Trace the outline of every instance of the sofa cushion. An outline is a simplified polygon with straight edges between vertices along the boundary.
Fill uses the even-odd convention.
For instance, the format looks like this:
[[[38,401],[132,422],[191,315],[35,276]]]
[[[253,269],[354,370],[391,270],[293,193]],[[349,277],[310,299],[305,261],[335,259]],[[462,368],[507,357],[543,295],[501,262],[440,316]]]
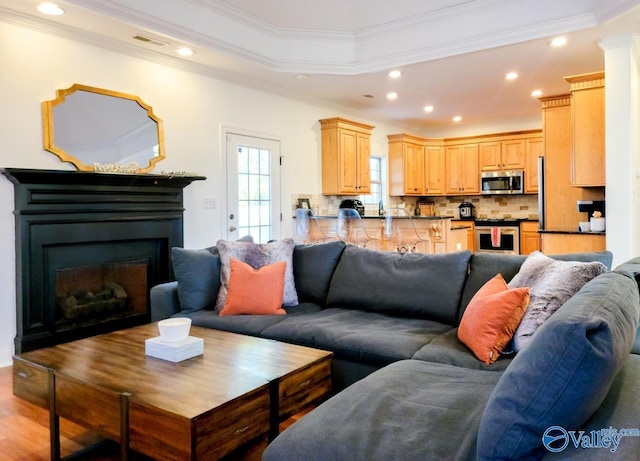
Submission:
[[[595,277],[606,271],[605,265],[599,261],[591,262],[561,261],[550,258],[538,251],[529,255],[522,265],[520,270],[509,283],[509,288],[530,287],[530,301],[524,316],[513,337],[513,349],[517,352],[526,346],[534,332],[555,312],[586,283]]]
[[[326,304],[326,300],[331,280],[336,267],[346,246],[345,242],[339,241],[320,244],[306,245],[296,245],[293,254],[293,269],[296,288],[300,302],[314,302],[322,305]]]
[[[331,460],[356,460],[377,461],[402,460],[476,460],[476,434],[485,404],[501,373],[466,369],[441,364],[407,360],[392,364],[353,384],[312,411],[280,434],[265,450],[262,459],[266,461]]]
[[[286,262],[282,261],[266,265],[256,269],[237,259],[231,257],[230,266],[230,275],[226,300],[224,308],[220,311],[220,315],[236,315],[241,314],[264,315],[282,315],[287,314],[282,308]]]
[[[220,258],[212,248],[196,250],[173,247],[171,253],[173,271],[178,283],[177,289],[181,312],[188,313],[214,307],[220,286]]]
[[[284,308],[288,315],[241,315],[221,316],[219,313],[212,310],[204,310],[192,312],[187,314],[181,313],[175,315],[175,317],[188,317],[192,319],[192,325],[226,331],[253,336],[260,336],[261,332],[268,327],[280,322],[290,316],[300,315],[320,311],[322,306],[311,303],[301,303],[295,306],[285,307]]]
[[[604,401],[589,420],[579,428],[563,428],[567,430],[583,430],[587,434],[591,435],[591,431],[599,431],[613,426],[616,430],[625,429],[638,429],[638,410],[640,406],[640,394],[637,389],[640,382],[640,356],[631,354],[627,359],[619,372],[616,376]],[[559,461],[583,461],[587,459],[597,459],[605,461],[637,460],[640,452],[640,437],[631,433],[620,439],[617,445],[611,444],[611,446],[586,450],[580,446],[576,448],[572,439],[565,449],[558,453],[546,452],[542,460]]]
[[[504,348],[511,339],[523,316],[529,302],[529,288],[521,288],[509,289],[501,274],[497,274],[494,278],[490,279],[472,298],[463,316],[458,329],[458,338],[473,351],[476,356],[486,365],[495,362],[500,356]]]
[[[447,254],[407,254],[376,251],[349,246],[345,249],[337,266],[331,282],[326,305],[385,313],[401,316],[433,319],[453,325],[457,323],[457,314],[462,290],[467,274],[468,263],[471,253],[467,251]]]
[[[539,328],[526,348],[519,352],[502,376],[490,398],[481,421],[478,437],[478,457],[482,460],[534,458],[542,453],[542,435],[549,426],[561,426],[565,428],[580,428],[601,404],[607,394],[613,380],[629,355],[638,324],[639,300],[637,285],[633,279],[617,273],[610,272],[601,275],[589,282]]]
[[[267,328],[262,333],[262,337],[333,351],[337,357],[346,358],[357,361],[384,365],[402,359],[408,359],[418,350],[434,338],[452,327],[436,321],[412,318],[405,318],[378,313],[339,308],[328,308],[321,311],[298,316],[288,316],[281,322]]]
[[[476,356],[458,339],[458,329],[455,328],[437,337],[417,351],[412,357],[413,359],[431,362],[442,363],[459,367],[482,370],[501,371],[505,370],[512,360],[514,355],[501,355],[497,361],[488,365],[478,360]]]
[[[298,304],[298,301],[293,273],[293,251],[295,244],[291,238],[264,244],[258,244],[247,242],[219,240],[216,245],[220,256],[221,265],[220,274],[220,289],[217,296],[216,309],[218,313],[224,306],[226,299],[230,274],[230,258],[236,258],[248,264],[255,269],[277,262],[284,261],[287,265],[285,272],[285,282],[283,294],[283,304],[287,306]]]
[[[499,273],[503,275],[505,281],[509,282],[515,275],[519,271],[522,264],[525,260],[526,256],[477,252],[472,255],[470,262],[470,272],[464,287],[458,319],[461,319],[465,309],[471,299],[484,283]],[[612,263],[612,253],[608,251],[601,252],[593,252],[550,255],[551,258],[566,261],[582,261],[584,262],[601,261],[609,270]]]

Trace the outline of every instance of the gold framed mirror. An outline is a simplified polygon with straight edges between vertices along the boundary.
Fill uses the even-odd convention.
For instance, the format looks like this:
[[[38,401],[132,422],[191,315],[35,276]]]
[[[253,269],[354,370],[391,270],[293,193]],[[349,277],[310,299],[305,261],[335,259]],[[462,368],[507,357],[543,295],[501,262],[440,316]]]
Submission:
[[[72,163],[79,171],[103,171],[147,173],[158,163],[165,158],[163,127],[162,120],[154,115],[151,106],[147,105],[138,96],[77,84],[67,89],[57,90],[56,99],[42,102],[44,133],[44,149],[58,156],[61,161]]]

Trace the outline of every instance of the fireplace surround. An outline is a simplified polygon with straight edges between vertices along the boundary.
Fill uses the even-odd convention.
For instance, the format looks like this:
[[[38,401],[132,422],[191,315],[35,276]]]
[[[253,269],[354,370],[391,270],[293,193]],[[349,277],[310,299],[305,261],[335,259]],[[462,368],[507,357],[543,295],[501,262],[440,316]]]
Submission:
[[[183,189],[193,181],[206,179],[200,176],[190,176],[109,174],[88,172],[6,168],[1,171],[14,185],[16,270],[16,325],[15,351],[19,353],[76,339],[150,322],[149,291],[153,285],[171,280],[170,248],[183,246]]]

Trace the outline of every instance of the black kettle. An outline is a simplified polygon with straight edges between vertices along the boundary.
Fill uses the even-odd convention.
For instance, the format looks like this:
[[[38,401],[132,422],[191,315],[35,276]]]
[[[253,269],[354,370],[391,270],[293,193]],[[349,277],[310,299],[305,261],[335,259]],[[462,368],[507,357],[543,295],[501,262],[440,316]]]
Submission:
[[[474,205],[470,202],[463,202],[459,205],[459,209],[460,219],[463,220],[473,220],[475,217],[475,209]]]

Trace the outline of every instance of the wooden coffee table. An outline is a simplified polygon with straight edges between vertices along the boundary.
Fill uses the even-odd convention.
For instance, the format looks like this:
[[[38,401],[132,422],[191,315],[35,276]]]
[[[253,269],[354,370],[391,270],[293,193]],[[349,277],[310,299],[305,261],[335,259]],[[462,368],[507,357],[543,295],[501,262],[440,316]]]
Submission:
[[[330,364],[332,353],[306,347],[199,327],[192,327],[190,335],[204,339],[204,354],[178,363],[170,362],[145,356],[145,340],[158,335],[157,324],[150,324],[20,354],[14,357],[14,395],[50,410],[51,459],[60,459],[59,416],[96,431],[120,444],[122,458],[127,459],[130,449],[155,459],[216,460],[267,432],[271,439],[277,435],[279,422],[329,393],[331,385]]]

